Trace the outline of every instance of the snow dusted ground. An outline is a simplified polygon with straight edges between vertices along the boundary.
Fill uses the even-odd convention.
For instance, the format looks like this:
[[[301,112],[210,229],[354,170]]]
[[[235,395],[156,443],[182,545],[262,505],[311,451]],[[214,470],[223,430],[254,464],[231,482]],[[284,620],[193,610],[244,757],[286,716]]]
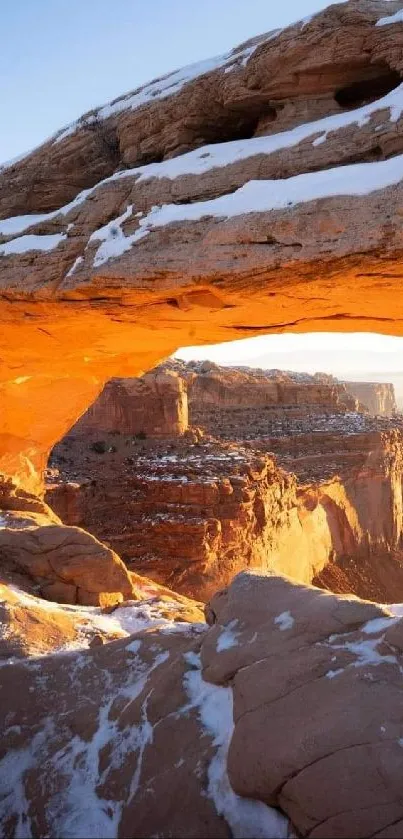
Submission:
[[[1,802],[0,807],[0,823],[18,814],[15,835],[23,839],[32,835],[30,807],[26,797],[25,773],[43,766],[55,779],[63,777],[63,787],[47,793],[47,812],[53,832],[68,839],[80,839],[83,835],[117,838],[124,808],[141,791],[143,759],[147,750],[153,748],[154,728],[164,721],[151,724],[147,714],[148,695],[139,708],[138,721],[129,720],[123,728],[111,710],[118,700],[124,700],[128,709],[147,686],[147,682],[155,671],[168,663],[171,652],[161,646],[161,635],[174,632],[189,635],[191,640],[209,629],[204,625],[177,624],[158,617],[158,606],[150,603],[134,603],[118,609],[110,615],[102,615],[99,609],[59,605],[42,601],[43,610],[56,608],[74,615],[79,623],[88,621],[98,630],[120,630],[123,636],[151,628],[155,631],[152,638],[131,637],[125,648],[126,664],[112,680],[100,669],[98,691],[99,712],[96,732],[85,739],[75,732],[63,746],[63,719],[59,719],[57,711],[46,716],[34,737],[25,745],[9,749],[3,761],[0,773]],[[213,745],[213,754],[207,765],[207,777],[200,776],[200,794],[213,800],[217,812],[227,821],[234,839],[284,839],[289,836],[289,823],[285,817],[262,802],[240,797],[232,789],[227,772],[227,754],[234,727],[232,688],[212,685],[203,679],[199,655],[192,651],[184,654],[183,684],[186,701],[175,710],[176,720],[194,715],[198,720],[200,728],[200,758],[203,765],[206,743]],[[104,799],[100,791],[110,769],[118,772],[124,765],[133,767],[128,791],[122,791],[122,798]],[[88,685],[84,690],[92,689],[92,660],[78,651],[76,658],[66,657],[63,665],[70,670],[72,683]],[[25,659],[27,672],[37,672],[37,691],[47,690],[47,676],[43,674],[40,657]],[[14,588],[14,593],[18,593],[21,604],[38,606],[39,600]],[[100,756],[110,744],[111,748],[107,769],[100,770]],[[4,733],[21,734],[21,728],[15,725]],[[189,759],[186,749],[178,765]],[[56,753],[52,745],[55,741],[60,744]],[[57,652],[72,652],[72,647]],[[150,662],[149,651],[154,653]]]
[[[37,610],[47,613],[66,615],[71,618],[78,634],[77,640],[67,642],[59,648],[54,650],[55,653],[86,649],[95,633],[101,633],[104,638],[109,640],[119,637],[124,638],[150,628],[156,629],[163,633],[184,633],[192,636],[202,634],[207,630],[207,625],[203,623],[188,623],[184,621],[175,621],[173,616],[178,614],[178,603],[166,601],[161,602],[156,596],[140,601],[127,601],[124,606],[119,607],[109,614],[104,611],[99,607],[86,607],[78,605],[65,605],[49,601],[27,593],[13,585],[9,585],[10,590],[18,597],[18,605]],[[172,619],[161,616],[161,610],[166,614],[172,611]]]
[[[321,642],[336,652],[333,658],[334,666],[326,675],[328,679],[333,679],[340,675],[350,668],[357,668],[387,664],[395,665],[399,667],[400,673],[403,677],[403,668],[399,664],[397,656],[391,652],[394,648],[390,647],[390,654],[386,654],[379,649],[385,639],[385,632],[402,619],[403,615],[403,604],[380,604],[382,608],[389,611],[390,615],[370,620],[358,630],[366,636],[378,636],[373,638],[369,637],[361,640],[349,639],[355,632],[330,635],[327,641]],[[353,657],[352,661],[346,665],[337,668],[338,658],[338,653],[346,653],[350,653]],[[398,743],[403,747],[403,739]]]

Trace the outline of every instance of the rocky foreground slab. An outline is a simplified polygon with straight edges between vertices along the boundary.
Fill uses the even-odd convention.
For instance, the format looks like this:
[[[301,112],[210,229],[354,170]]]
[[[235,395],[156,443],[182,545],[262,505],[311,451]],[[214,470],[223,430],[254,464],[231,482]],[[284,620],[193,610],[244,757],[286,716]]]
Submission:
[[[86,650],[48,655],[1,666],[0,708],[2,724],[1,802],[0,811],[3,835],[121,836],[236,837],[288,837],[291,829],[288,819],[302,836],[329,837],[400,837],[403,824],[401,781],[403,767],[402,657],[403,621],[378,605],[297,585],[284,578],[241,573],[230,587],[214,596],[207,609],[208,626],[200,624],[142,621],[131,636]]]

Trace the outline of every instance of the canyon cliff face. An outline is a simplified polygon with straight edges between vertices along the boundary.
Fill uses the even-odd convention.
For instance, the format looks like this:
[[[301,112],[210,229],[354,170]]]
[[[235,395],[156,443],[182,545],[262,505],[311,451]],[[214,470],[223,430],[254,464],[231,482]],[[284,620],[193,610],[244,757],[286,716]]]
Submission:
[[[53,509],[58,511],[64,522],[80,523],[117,551],[129,569],[190,596],[205,600],[220,586],[229,584],[238,571],[248,567],[263,570],[277,570],[308,583],[323,567],[331,550],[331,541],[324,511],[320,506],[301,514],[297,500],[295,478],[277,467],[272,458],[238,447],[207,443],[185,446],[175,451],[159,448],[137,456],[133,452],[118,465],[119,452],[84,461],[80,458],[81,442],[74,449],[74,440],[68,448],[76,470],[91,477],[71,483],[49,485],[46,497]]]
[[[155,437],[173,436],[182,434],[188,429],[188,416],[187,393],[184,381],[171,370],[156,370],[137,379],[113,379],[107,383],[99,397],[76,424],[75,429],[80,433],[97,430],[101,432],[115,431],[122,433]]]
[[[39,490],[49,450],[93,402],[108,379],[138,375],[181,346],[242,338],[267,332],[345,329],[401,334],[403,319],[400,270],[403,132],[401,1],[348,0],[279,32],[266,33],[216,60],[176,72],[83,117],[19,161],[3,166],[0,175],[0,316],[1,392],[0,469],[30,490]],[[44,423],[43,404],[49,405]]]
[[[355,592],[386,602],[400,590],[403,598],[402,506],[403,438],[397,420],[376,420],[351,408],[361,404],[346,392],[345,387],[329,376],[223,367],[207,362],[186,364],[171,360],[141,379],[113,382],[105,390],[111,407],[102,396],[53,453],[52,462],[58,469],[48,483],[46,499],[65,524],[85,527],[119,554],[129,568],[195,598],[206,600],[219,585],[228,585],[238,571],[247,568],[285,573],[305,583],[332,579],[332,589]],[[149,395],[150,383],[159,382],[157,416],[172,415],[172,394],[187,392],[191,423],[198,428],[177,439],[175,425],[164,442],[153,441]],[[346,562],[354,563],[350,570],[340,570]],[[151,433],[132,433],[148,427]],[[100,417],[94,428],[90,419]]]
[[[125,435],[113,436],[113,446],[98,454],[93,447],[94,436],[70,435],[54,452],[55,475],[50,471],[46,500],[66,524],[84,527],[119,554],[129,569],[197,599],[206,600],[218,586],[227,586],[236,574],[246,568],[287,574],[303,583],[323,583],[332,576],[332,589],[350,591],[385,602],[403,596],[403,429],[376,430],[359,433],[354,425],[357,415],[338,415],[339,433],[315,431],[294,433],[286,425],[274,436],[243,442],[220,442],[211,438],[165,442],[139,441]],[[309,415],[304,424],[313,425]]]
[[[210,406],[220,410],[230,409],[255,408],[295,407],[300,406],[332,410],[356,410],[357,398],[349,395],[344,385],[323,375],[323,380],[319,377],[278,370],[262,370],[244,367],[223,367],[208,361],[185,364],[178,361],[169,361],[166,366],[172,366],[187,383],[188,397],[193,417],[197,413]]]
[[[370,414],[374,416],[392,416],[397,412],[397,408],[394,388],[393,384],[383,383],[359,382],[344,382],[347,392],[357,399],[366,406]]]

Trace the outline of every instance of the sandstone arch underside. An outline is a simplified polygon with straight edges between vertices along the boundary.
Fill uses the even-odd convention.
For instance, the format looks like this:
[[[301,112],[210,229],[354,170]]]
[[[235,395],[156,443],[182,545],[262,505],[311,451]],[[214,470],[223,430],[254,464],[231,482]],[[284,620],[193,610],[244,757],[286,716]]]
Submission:
[[[89,114],[23,158],[0,169],[0,471],[30,490],[38,490],[49,450],[93,400],[109,377],[137,375],[181,346],[219,342],[279,331],[367,331],[403,335],[403,231],[403,2],[349,0],[282,31],[262,36],[215,60],[173,74]]]

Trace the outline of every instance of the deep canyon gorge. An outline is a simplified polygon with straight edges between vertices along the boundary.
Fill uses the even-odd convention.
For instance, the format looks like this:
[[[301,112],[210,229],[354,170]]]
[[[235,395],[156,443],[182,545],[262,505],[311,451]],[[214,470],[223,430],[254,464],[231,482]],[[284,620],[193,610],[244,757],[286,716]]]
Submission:
[[[45,499],[65,524],[83,527],[116,551],[130,569],[189,596],[206,601],[219,585],[226,586],[244,568],[282,573],[306,583],[332,580],[331,589],[384,602],[403,597],[403,420],[397,412],[392,385],[368,385],[369,403],[378,412],[372,417],[367,406],[351,395],[351,389],[329,377],[219,367],[207,362],[190,365],[171,361],[139,379],[113,380],[52,454]],[[387,417],[391,408],[395,418]]]
[[[403,175],[403,3],[399,0],[346,0],[290,26],[251,39],[222,56],[173,72],[82,116],[22,158],[0,166],[0,712],[2,721],[0,767],[0,835],[5,837],[238,837],[398,838],[402,834],[403,712],[403,421],[390,383],[343,381],[320,371],[309,374],[181,361],[173,356],[178,349],[286,332],[365,332],[403,336],[402,253]]]

